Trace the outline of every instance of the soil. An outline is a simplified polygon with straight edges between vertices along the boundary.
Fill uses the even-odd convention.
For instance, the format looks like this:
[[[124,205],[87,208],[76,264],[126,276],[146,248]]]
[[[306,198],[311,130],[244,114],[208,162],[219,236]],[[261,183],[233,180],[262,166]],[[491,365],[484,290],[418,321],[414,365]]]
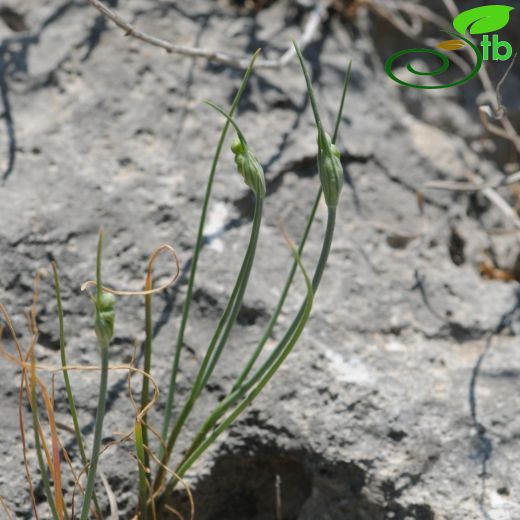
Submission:
[[[342,194],[333,249],[308,325],[296,348],[264,392],[187,476],[196,504],[196,520],[271,520],[276,518],[277,480],[283,520],[394,520],[417,519],[512,520],[520,518],[520,408],[519,293],[516,270],[520,251],[512,223],[482,194],[425,189],[425,183],[435,180],[466,181],[468,170],[491,182],[502,178],[519,160],[510,144],[483,129],[476,104],[486,101],[478,78],[461,87],[428,91],[397,86],[384,73],[384,62],[391,53],[420,44],[399,32],[388,20],[352,2],[338,3],[305,50],[326,126],[332,129],[347,61],[353,60],[353,73],[338,142],[349,180]],[[228,107],[240,81],[241,70],[168,53],[127,37],[83,0],[5,0],[0,11],[0,96],[2,100],[0,214],[0,296],[26,349],[30,341],[25,313],[31,304],[35,274],[41,272],[36,355],[41,364],[59,365],[59,339],[50,260],[58,262],[64,301],[69,363],[97,365],[99,352],[93,331],[92,305],[79,285],[94,276],[97,234],[102,225],[106,236],[103,270],[107,286],[141,289],[148,255],[163,242],[175,246],[184,268],[180,282],[154,299],[155,329],[153,375],[163,391],[150,419],[159,425],[205,184],[223,118],[202,102],[207,99]],[[238,322],[221,363],[188,425],[179,450],[233,381],[270,316],[290,264],[290,255],[277,224],[281,218],[290,236],[298,241],[317,190],[315,128],[301,73],[295,60],[282,69],[256,71],[236,117],[265,168],[268,193],[256,262]],[[277,57],[304,26],[309,10],[302,1],[280,0],[259,5],[209,1],[112,0],[105,2],[144,31],[180,43],[245,54],[262,47],[266,58]],[[176,409],[182,404],[237,274],[251,226],[252,200],[226,147],[217,175],[182,363]],[[17,400],[20,371],[0,358],[0,468],[0,492],[17,519],[33,519],[22,459]],[[116,497],[120,519],[130,519],[135,512],[137,472],[131,443],[120,443],[101,456],[100,467]],[[118,298],[115,336],[110,349],[111,364],[129,363],[136,344],[139,362],[144,329],[141,299]],[[133,428],[134,411],[128,397],[126,373],[111,373],[103,443],[109,443]],[[98,373],[71,373],[87,446],[92,442]],[[516,63],[502,89],[502,100],[515,127],[520,128],[520,69]],[[327,210],[321,205],[303,261],[311,269],[317,261]],[[305,289],[299,278],[273,338],[278,340],[300,304]],[[63,383],[57,377],[55,405],[58,421],[70,425]],[[515,10],[505,36],[518,49],[519,1],[508,1]],[[172,274],[171,261],[160,258],[154,272],[156,285]],[[492,81],[500,79],[506,64],[489,65]],[[517,191],[505,187],[498,191],[514,207]],[[47,518],[42,488],[35,486],[42,518]],[[449,20],[441,2],[422,2]],[[423,35],[439,38],[439,29],[426,23]],[[173,501],[182,511],[187,496],[180,490]],[[77,456],[73,441],[63,432],[72,454]],[[15,351],[4,330],[5,349]],[[457,1],[461,10],[475,4]],[[36,460],[29,440],[29,459]]]

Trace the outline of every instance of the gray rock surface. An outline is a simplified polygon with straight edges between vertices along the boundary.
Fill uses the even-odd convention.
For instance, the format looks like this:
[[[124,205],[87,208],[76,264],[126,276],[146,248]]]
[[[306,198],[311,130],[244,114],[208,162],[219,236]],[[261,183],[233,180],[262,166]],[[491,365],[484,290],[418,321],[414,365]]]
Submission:
[[[512,225],[481,196],[427,190],[422,214],[415,194],[430,180],[464,180],[465,170],[477,171],[487,179],[497,179],[513,155],[502,141],[492,140],[479,123],[475,101],[482,89],[478,79],[463,87],[432,92],[399,88],[386,77],[382,64],[390,52],[411,46],[387,21],[360,9],[355,20],[334,13],[306,50],[324,117],[332,125],[347,59],[353,59],[353,76],[338,144],[360,200],[358,209],[351,188],[344,188],[332,254],[308,326],[298,346],[263,394],[189,475],[199,520],[266,520],[275,518],[275,481],[279,475],[284,520],[484,519],[513,520],[520,518],[519,394],[520,356],[517,345],[519,291],[516,283],[481,278],[478,263],[493,252],[500,267],[511,267],[519,252],[515,234],[498,232]],[[26,348],[30,339],[23,312],[31,305],[34,274],[43,272],[38,311],[40,335],[36,351],[39,363],[58,364],[58,331],[49,260],[58,261],[63,292],[70,363],[97,364],[98,352],[92,328],[92,306],[78,286],[93,276],[98,229],[105,227],[106,243],[103,268],[107,284],[123,288],[140,288],[148,255],[160,243],[172,243],[185,266],[189,265],[205,184],[222,119],[201,101],[208,99],[227,107],[240,81],[240,71],[167,53],[127,38],[83,1],[3,1],[13,13],[0,19],[0,94],[3,102],[0,204],[0,295]],[[268,194],[257,259],[241,316],[221,364],[187,428],[191,432],[229,386],[269,318],[291,258],[276,223],[281,217],[291,236],[298,239],[318,186],[313,120],[298,65],[294,62],[282,70],[255,72],[237,117],[266,169]],[[224,2],[111,1],[111,5],[142,29],[177,42],[242,53],[265,47],[266,57],[276,56],[304,24],[306,11],[294,2],[281,0],[255,13]],[[226,149],[219,168],[210,213],[208,242],[201,257],[196,296],[182,362],[179,403],[185,395],[234,280],[250,229],[251,201]],[[19,370],[0,358],[1,433],[0,450],[0,493],[18,518],[32,518],[22,461],[17,406]],[[156,332],[153,374],[165,394],[186,280],[155,299]],[[109,449],[99,463],[117,498],[121,519],[130,519],[135,509],[137,473],[130,443]],[[118,300],[116,335],[111,350],[111,363],[127,363],[143,335],[142,303],[137,297]],[[104,442],[133,427],[133,410],[128,398],[126,374],[112,373]],[[97,372],[72,374],[87,443],[91,442],[97,394]],[[520,121],[518,65],[504,86],[504,101],[514,122]],[[321,206],[304,259],[310,269],[318,256],[326,209]],[[305,291],[298,280],[275,334],[278,339],[296,310]],[[56,379],[57,419],[69,425],[64,388]],[[172,265],[160,259],[155,270],[157,284],[169,276]],[[151,418],[157,422],[164,406],[162,397]],[[24,25],[26,32],[16,32],[7,21]],[[514,204],[512,193],[502,189],[501,193]],[[4,332],[7,351],[15,347]]]

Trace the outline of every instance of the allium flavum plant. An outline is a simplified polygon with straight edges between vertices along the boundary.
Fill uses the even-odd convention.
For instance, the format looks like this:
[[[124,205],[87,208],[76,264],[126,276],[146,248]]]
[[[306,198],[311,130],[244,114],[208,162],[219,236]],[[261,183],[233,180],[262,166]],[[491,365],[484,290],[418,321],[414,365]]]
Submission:
[[[145,303],[145,328],[144,361],[142,369],[131,366],[123,367],[142,376],[142,389],[133,432],[137,464],[139,503],[135,518],[150,520],[164,517],[167,511],[173,511],[168,502],[168,498],[187,472],[199,458],[248,406],[263,389],[290,353],[305,328],[327,261],[333,237],[338,203],[343,183],[343,167],[335,144],[350,75],[350,64],[347,71],[332,138],[325,131],[319,113],[308,73],[298,46],[294,44],[304,76],[317,130],[317,163],[320,185],[298,249],[288,240],[294,260],[274,311],[259,341],[227,395],[205,419],[185,452],[178,454],[178,460],[172,465],[174,448],[186,422],[218,363],[239,313],[255,257],[266,191],[264,172],[249,143],[233,117],[252,71],[258,52],[254,54],[245,73],[238,91],[228,112],[212,103],[206,103],[224,117],[225,122],[215,153],[206,189],[172,364],[161,433],[148,424],[147,413],[158,397],[158,386],[151,376],[152,356],[152,295],[166,287],[152,288],[152,268],[157,255],[164,251],[171,253],[179,266],[175,251],[165,244],[153,252],[148,264],[144,291],[131,293],[119,292],[103,287],[101,266],[103,233],[99,236],[96,266],[96,280],[85,284],[82,288],[95,287],[95,294],[91,297],[94,308],[94,328],[100,351],[100,384],[93,443],[89,459],[83,440],[69,373],[74,367],[67,366],[63,311],[57,266],[53,264],[55,292],[57,301],[61,362],[59,370],[63,375],[70,413],[83,470],[81,474],[73,474],[76,495],[69,499],[74,508],[76,499],[81,502],[81,507],[75,509],[81,520],[93,517],[101,520],[102,513],[95,489],[96,477],[102,438],[109,371],[120,367],[109,367],[110,343],[114,333],[116,296],[143,295]],[[176,417],[172,417],[180,359],[192,298],[205,221],[218,162],[230,126],[236,131],[236,137],[231,146],[237,169],[255,198],[255,207],[249,242],[234,287],[203,358],[188,396]],[[37,338],[34,304],[31,317],[33,339],[28,351],[24,353],[4,306],[0,309],[17,349],[17,356],[2,348],[2,354],[21,368],[22,375],[19,395],[20,405],[20,422],[26,471],[32,498],[34,515],[38,518],[30,469],[27,461],[23,407],[24,394],[30,405],[35,448],[43,487],[53,520],[62,520],[74,517],[74,509],[70,513],[66,508],[62,486],[62,457],[69,462],[69,456],[60,441],[55,424],[53,402],[45,385],[38,375],[38,371],[50,368],[36,365],[34,350]],[[268,354],[263,351],[281,312],[297,269],[301,270],[306,286],[306,296],[292,322],[274,349]],[[300,261],[322,194],[328,209],[328,217],[320,255],[311,279]],[[50,436],[50,443],[42,425],[38,405],[39,400],[45,404]],[[151,443],[151,436],[157,437],[157,442]],[[0,499],[0,504],[7,510],[4,500]],[[158,453],[153,447],[159,443]]]

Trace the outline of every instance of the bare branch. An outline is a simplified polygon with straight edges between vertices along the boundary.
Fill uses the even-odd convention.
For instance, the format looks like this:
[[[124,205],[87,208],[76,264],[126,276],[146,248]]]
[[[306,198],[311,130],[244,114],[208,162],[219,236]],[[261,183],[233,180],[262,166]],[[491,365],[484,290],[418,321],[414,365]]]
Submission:
[[[109,518],[106,520],[119,520],[119,512],[115,495],[105,475],[100,471],[99,475],[105,488],[107,494],[111,512]]]
[[[491,133],[498,136],[510,141],[513,143],[518,152],[520,152],[520,138],[512,126],[511,127],[512,131],[494,124],[490,121],[490,117],[494,115],[493,114],[489,106],[485,105],[479,107],[479,113],[481,121],[484,127]],[[509,121],[504,115],[499,121]]]
[[[517,213],[501,195],[496,190],[498,187],[515,183],[520,181],[520,171],[494,183],[487,183],[479,176],[470,172],[465,172],[470,182],[436,181],[432,181],[425,183],[424,187],[428,189],[436,189],[454,191],[466,191],[470,192],[481,191],[484,196],[502,212],[513,225],[517,231],[520,230],[520,219]]]
[[[503,84],[508,76],[515,62],[517,57],[517,53],[515,53],[506,71],[500,80],[497,84],[496,88],[497,110],[495,116],[496,118],[501,119],[506,113],[506,107],[502,103],[501,88]]]
[[[452,18],[455,18],[459,13],[458,9],[454,1],[455,0],[443,0],[443,2],[445,6],[450,14]]]
[[[125,36],[133,37],[146,43],[163,49],[169,53],[173,53],[195,58],[199,57],[210,61],[244,69],[248,67],[250,56],[226,53],[218,51],[212,51],[207,49],[176,44],[141,31],[122,18],[119,14],[109,8],[99,0],[87,0],[90,4],[124,31]],[[309,15],[306,25],[301,36],[298,40],[300,47],[304,48],[312,39],[321,23],[328,15],[328,8],[331,0],[318,0],[314,8]],[[295,52],[293,46],[288,46],[287,50],[277,59],[260,59],[256,61],[255,68],[280,68],[287,64],[294,56]]]
[[[491,188],[495,189],[504,186],[520,182],[520,171],[514,173],[495,182],[479,182],[481,183],[469,182],[443,181],[429,181],[424,184],[425,189],[445,190],[454,191],[473,192],[482,190],[486,188]]]
[[[482,189],[482,194],[502,212],[510,221],[517,230],[520,230],[520,219],[517,213],[508,203],[494,188],[488,187]],[[469,172],[465,173],[472,183],[483,184],[482,178],[475,174]]]
[[[412,21],[412,25],[408,24],[400,14],[396,8],[392,9],[385,5],[381,4],[375,0],[358,0],[363,5],[365,5],[380,16],[386,19],[395,27],[404,34],[412,38],[414,38],[418,36],[422,28],[422,23],[415,13],[411,13]]]

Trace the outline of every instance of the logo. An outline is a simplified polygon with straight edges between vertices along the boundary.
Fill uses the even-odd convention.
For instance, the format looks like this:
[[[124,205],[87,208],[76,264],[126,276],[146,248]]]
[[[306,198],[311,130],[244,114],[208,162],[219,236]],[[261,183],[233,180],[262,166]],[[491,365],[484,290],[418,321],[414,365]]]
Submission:
[[[425,48],[416,48],[399,51],[390,56],[386,62],[385,69],[388,76],[396,82],[404,86],[423,89],[436,89],[453,87],[464,84],[477,76],[484,60],[503,61],[509,60],[514,52],[509,42],[500,40],[497,34],[489,35],[508,25],[511,11],[515,8],[504,5],[488,5],[467,10],[459,14],[453,21],[453,25],[456,32],[443,31],[455,38],[443,41],[436,45],[437,49]],[[426,85],[413,84],[398,78],[393,71],[394,63],[403,56],[414,54],[428,54],[433,55],[440,60],[440,64],[434,71],[419,71],[410,63],[405,67],[409,72],[417,76],[437,76],[448,70],[452,62],[442,51],[451,52],[461,49],[467,46],[472,50],[475,56],[474,67],[466,77],[448,84]],[[462,35],[468,33],[472,35],[483,35],[479,46]]]

